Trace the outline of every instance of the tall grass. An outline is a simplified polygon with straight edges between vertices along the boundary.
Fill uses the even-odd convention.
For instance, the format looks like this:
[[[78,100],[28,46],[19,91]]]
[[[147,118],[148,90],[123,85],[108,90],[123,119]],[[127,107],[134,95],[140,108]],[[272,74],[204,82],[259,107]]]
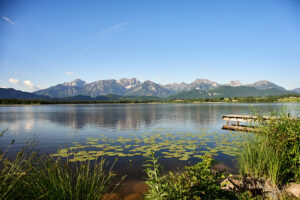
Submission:
[[[35,145],[34,141],[27,141],[24,147],[15,157],[12,161],[8,159],[7,155],[10,148],[14,143],[13,139],[10,144],[4,151],[0,151],[0,199],[16,199],[13,197],[21,195],[20,193],[23,189],[23,181],[26,176],[32,171],[30,167],[31,163],[37,155],[37,152],[33,150]],[[0,139],[4,135],[5,131],[0,132]]]
[[[281,177],[285,175],[284,169],[286,168],[287,162],[286,158],[283,152],[278,152],[272,144],[268,137],[262,136],[256,137],[258,136],[249,136],[247,141],[243,145],[243,147],[239,157],[239,169],[242,175],[247,176],[251,176],[252,178],[269,180],[273,185],[277,185],[282,179]]]
[[[300,175],[299,166],[300,168],[300,120],[294,117],[282,110],[282,111],[272,113],[270,120],[266,121],[258,114],[258,121],[259,127],[253,135],[250,135],[244,144],[238,159],[239,161],[240,171],[242,175],[257,178],[261,178],[270,182],[275,186],[282,186],[292,181],[299,181]]]
[[[46,157],[45,159],[41,160],[39,164],[32,173],[25,181],[27,188],[30,192],[27,197],[32,197],[43,198],[52,200],[59,199],[68,199],[72,200],[87,199],[101,199],[103,195],[108,191],[111,182],[115,175],[110,168],[108,173],[105,172],[104,168],[106,164],[104,158],[99,162],[91,163],[91,161],[87,161],[83,163],[77,164],[71,163],[67,161],[63,161],[59,159],[54,159],[50,157]]]
[[[115,175],[112,170],[113,164],[106,173],[107,162],[103,159],[98,162],[87,161],[82,163],[71,163],[67,160],[55,159],[49,156],[40,157],[34,149],[34,142],[29,142],[24,147],[22,151],[18,152],[15,158],[8,158],[7,154],[9,147],[4,151],[0,153],[0,199],[44,199],[55,200],[59,199],[74,200],[80,200],[87,199],[100,200],[104,194],[108,192],[109,189],[113,188],[112,181],[114,179]],[[0,137],[5,133],[3,132]]]

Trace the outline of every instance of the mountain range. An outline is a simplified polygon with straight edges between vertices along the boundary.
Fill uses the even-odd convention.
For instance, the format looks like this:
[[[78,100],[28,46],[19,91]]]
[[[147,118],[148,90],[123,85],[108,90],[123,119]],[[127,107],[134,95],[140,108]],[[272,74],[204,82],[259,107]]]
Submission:
[[[129,79],[123,78],[118,80],[113,79],[96,81],[90,83],[77,79],[71,82],[67,82],[53,86],[43,90],[39,90],[34,93],[38,95],[44,95],[53,98],[58,98],[76,96],[81,95],[95,97],[101,95],[113,94],[125,96],[152,96],[165,97],[177,94],[179,93],[190,92],[194,90],[204,93],[205,92],[208,97],[212,96],[211,94],[218,93],[219,95],[212,95],[214,96],[229,96],[234,93],[239,96],[259,96],[272,95],[285,94],[293,92],[300,93],[299,88],[292,91],[288,91],[282,87],[268,81],[259,81],[252,84],[243,84],[239,81],[232,81],[227,84],[223,85],[216,82],[205,79],[197,79],[191,83],[175,83],[164,85],[158,84],[149,80],[142,82],[134,78]],[[225,90],[227,91],[220,92],[220,90]]]
[[[100,96],[102,99],[106,95],[129,96],[133,97],[138,96],[168,97],[170,99],[206,98],[223,97],[246,97],[250,96],[257,97],[263,96],[293,94],[300,93],[300,87],[293,90],[288,90],[274,83],[267,81],[259,81],[252,84],[242,84],[240,81],[236,80],[223,85],[216,82],[205,79],[197,79],[190,83],[175,83],[163,85],[148,80],[143,82],[133,78],[130,79],[124,78],[117,80],[113,79],[94,81],[96,82],[87,83],[81,79],[77,79],[70,82],[66,82],[52,86],[46,89],[36,91],[32,93],[25,92],[19,91],[12,89],[0,89],[0,98],[16,98],[27,99],[31,98],[40,99],[52,98],[77,99],[75,98],[84,99],[96,99]]]

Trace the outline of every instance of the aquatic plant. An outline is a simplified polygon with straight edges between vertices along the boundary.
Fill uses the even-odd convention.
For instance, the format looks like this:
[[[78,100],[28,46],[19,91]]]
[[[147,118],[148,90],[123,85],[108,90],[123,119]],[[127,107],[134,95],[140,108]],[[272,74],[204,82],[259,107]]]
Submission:
[[[152,132],[145,133],[140,135],[130,134],[127,138],[120,136],[117,138],[110,138],[104,135],[103,134],[96,138],[87,138],[85,144],[73,143],[74,146],[58,150],[57,154],[52,154],[52,156],[66,158],[68,157],[70,162],[84,161],[88,159],[93,160],[103,156],[127,157],[149,155],[152,150],[159,153],[162,158],[176,158],[181,161],[186,161],[192,158],[200,159],[203,154],[207,151],[216,152],[220,152],[234,157],[237,153],[240,142],[243,138],[241,134],[226,134],[208,133],[204,130],[199,132],[173,132],[163,129],[157,129]]]

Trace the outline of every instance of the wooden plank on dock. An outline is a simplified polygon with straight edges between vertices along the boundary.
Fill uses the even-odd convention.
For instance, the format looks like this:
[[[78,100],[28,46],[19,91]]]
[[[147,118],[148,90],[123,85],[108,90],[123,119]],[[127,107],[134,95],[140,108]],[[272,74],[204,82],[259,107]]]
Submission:
[[[257,116],[247,115],[224,115],[223,114],[222,119],[228,122],[230,121],[239,122],[250,122],[258,120],[258,117]],[[262,119],[267,121],[271,119],[271,117],[269,116],[261,116]]]
[[[223,125],[222,129],[228,130],[239,131],[252,132],[256,129],[254,127],[246,126],[230,125]]]

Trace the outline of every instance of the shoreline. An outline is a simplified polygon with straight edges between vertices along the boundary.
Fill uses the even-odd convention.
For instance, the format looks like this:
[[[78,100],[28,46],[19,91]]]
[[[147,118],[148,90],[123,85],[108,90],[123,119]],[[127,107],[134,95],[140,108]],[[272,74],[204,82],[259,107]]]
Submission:
[[[141,102],[132,102],[134,103],[126,102],[122,103],[118,102],[108,102],[91,103],[87,102],[77,103],[35,103],[29,103],[9,104],[0,104],[0,108],[2,106],[19,106],[23,105],[32,106],[51,105],[99,105],[118,104],[120,105],[125,104],[269,104],[292,103],[300,103],[300,101],[278,101],[274,102],[180,102],[182,103],[174,102],[147,102],[149,103]]]

